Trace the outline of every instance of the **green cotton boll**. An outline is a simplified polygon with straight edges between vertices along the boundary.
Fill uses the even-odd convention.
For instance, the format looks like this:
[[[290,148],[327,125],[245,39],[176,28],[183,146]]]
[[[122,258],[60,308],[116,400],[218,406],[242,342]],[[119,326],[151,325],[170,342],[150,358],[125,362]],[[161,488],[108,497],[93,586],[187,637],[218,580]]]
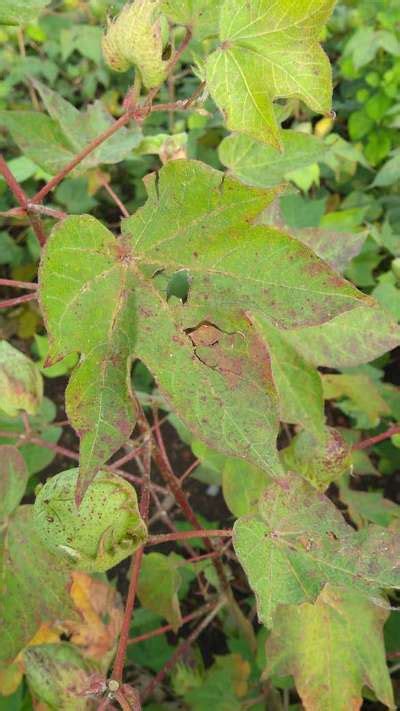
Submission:
[[[103,52],[107,64],[115,71],[124,72],[134,65],[138,68],[144,85],[147,89],[158,86],[166,79],[168,62],[162,60],[163,48],[162,24],[159,9],[160,0],[136,0],[132,3],[124,6],[122,10],[115,20],[110,21],[102,42]]]
[[[110,472],[99,471],[89,486],[78,510],[75,501],[75,492],[79,469],[70,469],[50,478],[38,492],[34,506],[34,519],[37,530],[43,542],[48,549],[72,563],[74,568],[89,572],[105,572],[130,555],[146,541],[147,530],[139,512],[136,491],[130,484],[119,476]]]

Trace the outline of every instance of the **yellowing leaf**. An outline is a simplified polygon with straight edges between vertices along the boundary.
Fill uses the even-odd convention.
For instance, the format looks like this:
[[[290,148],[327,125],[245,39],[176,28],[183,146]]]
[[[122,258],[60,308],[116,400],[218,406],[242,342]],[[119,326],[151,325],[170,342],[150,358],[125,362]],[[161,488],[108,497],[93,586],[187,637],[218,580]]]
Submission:
[[[71,598],[81,619],[62,622],[62,627],[70,636],[70,641],[78,647],[84,655],[99,662],[106,669],[112,657],[122,624],[123,614],[123,608],[118,593],[105,580],[95,579],[84,573],[74,571],[72,575],[72,582],[70,590]]]
[[[32,415],[36,414],[40,406],[43,395],[43,386],[42,377],[36,365],[26,356],[3,339],[0,343],[0,410],[2,410],[8,415],[12,417],[17,416],[22,409]]]
[[[332,399],[349,398],[354,408],[367,416],[371,427],[375,427],[379,422],[381,416],[390,414],[390,408],[383,399],[378,389],[374,383],[367,375],[361,374],[322,374],[322,379],[325,399]]]
[[[277,98],[300,98],[314,111],[324,114],[331,109],[332,82],[329,61],[319,45],[320,33],[331,13],[335,0],[296,0],[282,0],[272,3],[268,0],[247,3],[242,0],[225,0],[221,8],[219,34],[221,45],[207,60],[207,81],[211,94],[224,114],[229,129],[247,134],[257,140],[275,145],[278,149],[282,145],[278,124],[274,111],[273,101]]]
[[[388,614],[383,608],[373,604],[357,593],[327,585],[314,604],[306,603],[298,606],[280,607],[274,619],[274,627],[266,645],[267,668],[265,674],[292,675],[306,711],[320,711],[325,708],[334,711],[357,711],[362,706],[362,689],[364,685],[373,691],[381,702],[391,709],[395,709],[392,686],[386,663],[383,636],[383,626]]]

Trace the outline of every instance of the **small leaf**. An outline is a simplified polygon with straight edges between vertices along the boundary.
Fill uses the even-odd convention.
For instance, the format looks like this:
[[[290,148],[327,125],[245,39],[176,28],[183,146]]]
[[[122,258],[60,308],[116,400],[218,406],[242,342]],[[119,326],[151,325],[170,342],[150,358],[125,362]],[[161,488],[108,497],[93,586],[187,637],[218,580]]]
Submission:
[[[129,437],[135,425],[135,407],[128,391],[129,359],[135,343],[135,311],[134,278],[128,267],[126,250],[101,223],[89,216],[68,218],[56,227],[43,252],[40,273],[40,295],[42,310],[50,336],[51,365],[74,352],[80,352],[81,358],[71,377],[66,393],[66,409],[71,422],[80,435],[80,488],[82,494],[96,471]]]
[[[240,711],[243,707],[242,701],[249,690],[250,664],[238,654],[217,657],[212,667],[206,671],[206,675],[200,686],[191,690],[185,694],[185,700],[192,711],[204,711],[204,709],[213,709],[213,711]]]
[[[31,415],[36,414],[42,401],[43,393],[43,384],[41,375],[36,365],[22,353],[4,340],[0,342],[0,409],[11,417],[16,417],[22,410]]]
[[[329,61],[319,45],[320,34],[333,9],[334,0],[316,0],[312,5],[303,2],[294,4],[291,0],[282,0],[271,5],[270,0],[260,0],[256,5],[238,0],[225,0],[221,9],[219,34],[220,46],[207,60],[207,82],[212,96],[225,115],[227,127],[231,130],[245,133],[256,140],[281,147],[280,133],[274,111],[273,102],[276,98],[301,98],[314,112],[327,113],[331,107],[332,83]]]
[[[2,643],[0,651],[0,660],[11,662],[31,639],[43,622],[50,623],[63,618],[76,619],[76,613],[69,594],[70,576],[70,569],[61,563],[59,559],[47,550],[40,541],[33,521],[32,506],[21,506],[8,521],[8,525],[1,542],[0,559],[1,568],[0,589],[0,616],[2,620]]]
[[[16,509],[25,492],[26,485],[28,480],[28,473],[24,459],[20,452],[15,447],[5,445],[0,447],[0,521],[5,518]]]
[[[281,154],[272,147],[254,140],[250,136],[233,134],[224,139],[219,146],[219,156],[221,161],[235,176],[248,185],[264,188],[270,188],[283,183],[288,172],[304,168],[319,161],[327,150],[323,142],[314,136],[291,130],[285,130],[280,135],[283,149]]]
[[[162,0],[161,9],[166,15],[170,21],[178,24],[185,25],[191,28],[192,32],[196,39],[202,39],[217,34],[218,21],[222,0]]]
[[[182,581],[179,572],[176,557],[174,558],[155,552],[143,556],[138,587],[138,596],[143,607],[148,609],[166,619],[172,625],[175,632],[180,628],[182,619],[178,596],[178,591]]]
[[[26,24],[34,21],[44,7],[49,4],[50,0],[0,0],[0,25],[13,25]]]
[[[395,709],[392,686],[386,663],[383,635],[383,626],[388,614],[380,607],[375,606],[357,593],[326,585],[315,603],[280,608],[274,618],[274,628],[266,643],[267,668],[265,674],[269,676],[292,674],[295,679],[296,687],[306,711],[318,711],[322,708],[343,711],[360,709],[362,704],[362,689],[364,685],[373,691],[381,702],[391,709]]]
[[[37,531],[44,545],[56,555],[79,570],[94,572],[104,572],[130,555],[142,545],[147,537],[147,530],[139,512],[136,491],[126,480],[111,472],[98,472],[89,486],[78,510],[75,501],[75,494],[78,476],[78,469],[70,469],[50,478],[38,492],[34,506],[34,518]]]
[[[299,604],[306,601],[314,602],[325,584],[329,582],[377,599],[382,588],[400,587],[400,568],[398,564],[400,549],[400,533],[372,525],[357,532],[345,522],[341,514],[327,498],[315,491],[311,484],[295,475],[287,475],[284,479],[275,481],[270,485],[260,501],[258,515],[251,515],[237,520],[234,529],[234,547],[239,560],[248,576],[249,582],[256,595],[259,619],[267,626],[271,626],[274,611],[279,604]]]
[[[24,652],[24,659],[26,676],[29,688],[36,702],[48,708],[70,709],[72,711],[89,711],[91,703],[87,697],[87,693],[90,686],[90,677],[97,669],[80,655],[79,651],[69,643],[36,646],[29,648]]]
[[[394,184],[399,181],[400,175],[400,154],[397,154],[392,158],[385,163],[376,176],[372,184],[372,187],[386,187]]]
[[[374,382],[367,375],[359,373],[353,374],[321,374],[325,399],[332,399],[349,398],[352,412],[360,412],[367,417],[370,427],[374,427],[378,425],[381,417],[390,414],[390,408],[384,400]]]
[[[290,445],[281,451],[281,459],[286,471],[294,471],[302,475],[317,488],[323,491],[328,487],[331,482],[340,479],[344,472],[350,469],[352,459],[350,446],[345,441],[338,430],[331,428],[327,428],[317,437],[307,431],[300,432],[291,440]]]

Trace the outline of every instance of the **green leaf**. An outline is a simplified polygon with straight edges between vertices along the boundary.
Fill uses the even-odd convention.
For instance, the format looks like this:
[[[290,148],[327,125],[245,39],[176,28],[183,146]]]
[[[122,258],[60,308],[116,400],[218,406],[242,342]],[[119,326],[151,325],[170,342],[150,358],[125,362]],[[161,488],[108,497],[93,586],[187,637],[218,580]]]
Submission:
[[[213,665],[207,672],[200,686],[191,690],[185,694],[185,700],[192,711],[204,711],[211,708],[216,711],[239,711],[243,710],[242,700],[248,691],[250,672],[250,664],[238,654],[217,657]]]
[[[362,306],[342,314],[318,326],[283,331],[283,335],[296,350],[310,363],[320,366],[331,367],[336,369],[351,367],[369,362],[400,344],[400,329],[395,320],[384,310],[377,306],[372,308]]]
[[[160,171],[158,181],[155,175],[148,176],[146,183],[149,197],[146,204],[132,217],[123,222],[123,232],[130,236],[137,263],[145,273],[165,270],[169,273],[184,269],[188,271],[190,282],[189,301],[208,309],[207,302],[216,301],[220,310],[246,307],[246,311],[267,316],[285,328],[326,321],[340,312],[353,308],[367,298],[335,274],[308,249],[289,236],[261,226],[249,227],[249,223],[273,198],[274,192],[249,188],[200,163],[180,160],[170,162]]]
[[[324,432],[317,437],[306,431],[302,431],[293,437],[289,446],[281,451],[281,459],[286,471],[295,471],[302,475],[317,488],[324,491],[332,481],[339,479],[346,470],[350,470],[351,462],[351,449],[347,444],[338,430],[331,428],[327,428]]]
[[[162,0],[161,9],[171,22],[172,22],[190,27],[195,38],[202,39],[217,34],[218,22],[221,5],[222,0]]]
[[[41,11],[51,0],[0,0],[0,25],[13,25],[26,24],[35,20]]]
[[[168,556],[155,552],[143,556],[142,561],[138,586],[138,596],[142,606],[166,619],[173,627],[176,633],[182,623],[182,619],[178,596],[178,591],[182,581],[179,573],[177,557]]]
[[[31,647],[25,650],[23,654],[24,669],[30,691],[35,699],[39,702],[40,706],[51,709],[56,708],[63,708],[72,711],[86,711],[90,708],[87,696],[96,667],[81,655],[77,648],[67,643],[59,644],[45,644]]]
[[[37,413],[43,397],[43,386],[42,377],[36,365],[22,353],[4,340],[0,342],[0,409],[7,415],[14,417],[22,410],[32,415]]]
[[[61,619],[79,620],[69,594],[70,576],[69,569],[61,564],[59,559],[44,548],[37,534],[32,515],[33,506],[21,506],[8,521],[8,527],[3,533],[0,555],[1,572],[0,585],[0,611],[2,622],[2,643],[0,653],[0,661],[12,661],[33,636],[42,623],[51,623]]]
[[[378,389],[372,380],[367,375],[358,373],[354,374],[321,374],[325,399],[333,399],[348,398],[351,402],[351,411],[363,413],[366,417],[370,427],[377,427],[382,416],[390,414],[390,408],[383,399]]]
[[[234,175],[246,184],[264,188],[270,188],[282,183],[289,172],[304,168],[318,161],[327,150],[323,142],[314,136],[291,130],[284,130],[280,135],[283,150],[281,154],[270,146],[254,140],[250,136],[233,134],[222,141],[219,147],[219,156],[221,161],[230,171]]]
[[[392,686],[386,663],[383,635],[383,625],[389,613],[364,599],[358,593],[347,591],[327,585],[313,605],[306,603],[296,607],[281,607],[275,616],[273,633],[268,638],[266,646],[267,665],[266,674],[294,675],[296,687],[306,711],[318,711],[323,708],[338,711],[347,711],[351,708],[358,709],[362,703],[362,689],[364,685],[375,692],[377,698],[390,709],[395,709]]]
[[[42,256],[40,279],[40,293],[42,310],[50,335],[50,355],[47,361],[50,366],[73,352],[80,352],[81,358],[71,377],[66,393],[66,407],[71,423],[80,434],[80,487],[83,492],[97,470],[129,437],[135,424],[135,407],[128,390],[129,372],[129,359],[135,345],[135,309],[134,279],[127,262],[124,245],[94,218],[87,216],[76,216],[67,219],[56,227],[47,243]]]
[[[257,509],[259,499],[271,480],[267,473],[239,459],[228,458],[226,461],[223,471],[222,478],[223,496],[228,507],[236,517],[247,515]]]
[[[278,148],[282,145],[277,121],[274,112],[273,101],[277,98],[300,98],[314,111],[327,114],[331,107],[332,83],[329,61],[319,45],[320,34],[333,9],[334,0],[316,0],[311,7],[310,3],[304,0],[295,4],[289,0],[283,0],[272,5],[268,0],[260,0],[256,5],[238,0],[225,0],[221,9],[219,34],[220,46],[207,60],[207,81],[211,94],[226,117],[227,126],[230,130],[242,132],[261,142],[270,143]]]
[[[400,154],[397,154],[392,158],[385,163],[383,167],[379,170],[372,184],[372,187],[386,187],[395,184],[399,180],[400,176]]]
[[[390,500],[383,498],[383,492],[379,491],[355,491],[340,483],[340,498],[347,507],[350,516],[357,526],[363,526],[366,521],[374,523],[381,526],[388,526],[395,520],[400,518],[400,506]]]
[[[0,124],[8,128],[14,140],[24,154],[39,166],[53,174],[63,169],[87,144],[115,123],[101,101],[97,101],[84,111],[79,111],[57,93],[35,80],[35,87],[39,92],[49,116],[37,112],[5,111],[0,112]],[[123,127],[94,151],[75,168],[73,175],[79,175],[94,167],[103,164],[113,164],[122,161],[141,141],[141,132],[136,128],[128,129]]]
[[[322,386],[320,377],[316,369],[309,365],[295,349],[288,342],[277,328],[264,319],[258,319],[257,323],[261,333],[268,345],[270,353],[273,377],[277,389],[279,400],[280,419],[285,422],[302,425],[316,436],[324,437],[324,424],[325,418]]]
[[[329,582],[361,593],[373,599],[378,598],[380,588],[400,587],[400,569],[398,565],[400,546],[400,534],[374,525],[357,532],[345,522],[341,514],[327,498],[315,490],[311,484],[292,474],[280,480],[276,480],[270,485],[260,501],[258,514],[239,519],[234,526],[234,545],[237,556],[247,575],[250,584],[256,595],[259,619],[267,626],[271,626],[273,613],[279,604],[299,604],[303,602],[314,602],[324,585]]]
[[[0,447],[0,520],[4,519],[16,509],[25,492],[26,485],[28,480],[28,473],[24,459],[18,449],[12,446],[4,445]]]

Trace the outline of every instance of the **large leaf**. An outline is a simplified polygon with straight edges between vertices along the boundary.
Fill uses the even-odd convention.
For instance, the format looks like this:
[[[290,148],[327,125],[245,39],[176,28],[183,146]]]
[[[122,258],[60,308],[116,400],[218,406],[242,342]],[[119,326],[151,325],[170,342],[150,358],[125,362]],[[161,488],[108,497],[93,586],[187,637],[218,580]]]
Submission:
[[[0,0],[0,25],[14,25],[25,24],[35,20],[41,11],[51,0]]]
[[[356,593],[327,585],[314,604],[306,603],[296,607],[281,607],[274,618],[274,629],[267,641],[266,649],[267,665],[266,674],[292,675],[306,711],[319,711],[324,708],[339,711],[358,710],[362,704],[362,689],[364,685],[374,691],[378,699],[391,709],[395,708],[392,686],[386,663],[383,635],[383,625],[389,613],[373,604]]]
[[[89,482],[93,474],[129,438],[135,423],[135,408],[128,389],[129,373],[128,360],[135,344],[135,307],[134,281],[121,243],[94,218],[87,216],[69,218],[57,226],[43,253],[41,267],[41,306],[51,338],[49,363],[56,361],[75,351],[81,353],[81,359],[70,380],[66,393],[66,404],[69,418],[81,437],[80,456],[81,481]]]
[[[183,269],[188,270],[190,277],[189,303],[204,303],[210,310],[213,300],[220,310],[236,308],[269,317],[279,325],[290,327],[320,323],[365,301],[373,303],[348,283],[341,279],[307,248],[294,239],[275,230],[259,226],[249,227],[249,223],[273,197],[273,191],[263,191],[247,187],[200,163],[183,160],[170,162],[160,172],[158,180],[154,174],[145,181],[149,197],[144,207],[123,223],[123,232],[130,236],[137,263],[147,275],[159,271],[172,272]]]
[[[308,166],[319,161],[327,150],[323,142],[314,136],[291,130],[281,131],[280,137],[282,142],[283,152],[279,153],[272,147],[254,140],[250,136],[236,134],[229,136],[222,141],[219,147],[219,156],[222,163],[227,166],[231,173],[247,184],[265,188],[270,188],[283,182],[288,173]]]
[[[368,299],[297,241],[275,230],[248,225],[273,197],[274,193],[248,188],[197,161],[170,161],[158,174],[147,179],[149,197],[145,206],[123,223],[123,237],[117,240],[99,222],[88,216],[68,218],[55,229],[43,253],[40,275],[40,296],[51,345],[50,363],[76,350],[82,355],[67,390],[67,407],[70,420],[81,436],[81,481],[88,482],[94,473],[127,439],[135,421],[127,386],[129,356],[140,358],[154,375],[163,394],[184,423],[207,444],[221,453],[241,457],[277,473],[281,471],[275,446],[278,425],[277,404],[267,340],[258,334],[251,313],[267,316],[280,326],[317,324]],[[183,270],[189,278],[189,298],[186,305],[166,298],[168,279]]]
[[[323,586],[329,582],[377,599],[381,588],[400,587],[400,567],[398,563],[400,551],[400,534],[374,525],[356,532],[344,520],[341,514],[327,498],[317,493],[309,483],[292,474],[271,483],[260,502],[258,514],[239,519],[234,526],[234,546],[239,560],[243,566],[256,596],[259,619],[270,627],[274,611],[278,604],[296,604],[315,601]]]
[[[224,113],[228,129],[245,133],[257,140],[281,147],[281,140],[273,103],[276,98],[300,98],[313,110],[320,113],[327,113],[331,107],[332,83],[329,61],[319,45],[319,36],[334,6],[334,0],[316,0],[312,4],[307,0],[300,0],[295,3],[289,0],[272,3],[268,0],[260,0],[256,3],[247,3],[242,0],[225,0],[221,8],[219,34],[221,45],[209,58],[207,64],[207,82],[213,98]]]
[[[49,116],[37,112],[5,111],[0,112],[0,124],[6,127],[21,150],[38,165],[53,174],[61,170],[68,163],[91,141],[114,124],[114,120],[101,102],[97,101],[85,111],[80,111],[58,94],[36,80],[35,87],[39,92]],[[136,127],[129,129],[123,127],[83,160],[73,173],[77,175],[101,164],[111,164],[120,162],[140,143],[141,133]]]
[[[7,528],[3,530],[0,555],[1,570],[0,583],[0,615],[2,622],[2,641],[0,656],[0,661],[12,661],[32,637],[42,623],[50,623],[62,619],[77,619],[76,611],[69,595],[70,575],[68,569],[62,566],[59,559],[44,548],[38,537],[32,518],[32,506],[23,506],[9,519]]]

